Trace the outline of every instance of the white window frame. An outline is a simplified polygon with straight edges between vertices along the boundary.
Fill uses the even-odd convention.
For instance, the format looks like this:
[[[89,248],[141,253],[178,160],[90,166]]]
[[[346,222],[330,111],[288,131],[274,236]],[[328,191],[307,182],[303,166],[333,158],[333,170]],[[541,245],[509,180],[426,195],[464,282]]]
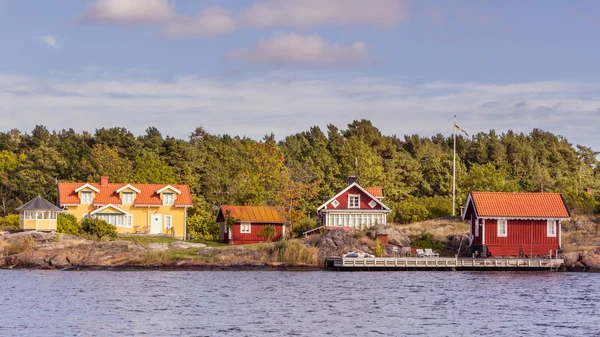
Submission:
[[[81,204],[92,204],[93,202],[93,192],[89,191],[82,191],[80,192],[81,200]],[[85,196],[89,196],[89,200],[86,198],[84,198],[84,194]]]
[[[341,204],[336,200],[338,199],[336,199],[332,201],[331,204],[334,208],[336,208]]]
[[[174,205],[175,198],[174,193],[163,193],[163,205]],[[170,198],[170,200],[167,199],[167,196],[171,197]]]
[[[173,227],[172,220],[172,215],[164,215],[164,220],[165,228],[171,228]]]
[[[374,201],[376,200],[371,200],[368,205],[372,208],[375,208],[373,207],[377,206],[377,202]]]
[[[122,204],[125,205],[132,205],[134,201],[134,193],[132,192],[122,192]],[[127,195],[127,199],[126,197]]]
[[[348,197],[348,208],[351,209],[360,209],[360,194],[349,194]],[[353,200],[353,198],[357,198],[354,200],[357,200],[357,204],[356,206],[352,205],[351,200]]]
[[[245,233],[243,234],[251,233],[251,223],[249,222],[241,222],[240,225],[240,233]]]
[[[557,235],[556,224],[556,220],[547,220],[547,237],[556,237]]]
[[[506,219],[502,219],[502,218],[497,220],[497,236],[500,237],[507,237],[508,235],[508,220]],[[504,233],[501,233],[501,228],[504,227]]]
[[[480,220],[478,219],[476,219],[474,226],[474,235],[475,237],[479,237],[479,232]]]

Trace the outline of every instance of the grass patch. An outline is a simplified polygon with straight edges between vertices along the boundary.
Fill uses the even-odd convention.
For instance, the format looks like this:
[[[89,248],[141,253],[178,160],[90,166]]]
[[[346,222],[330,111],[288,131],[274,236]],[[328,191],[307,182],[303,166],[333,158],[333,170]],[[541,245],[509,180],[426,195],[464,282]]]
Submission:
[[[283,240],[270,245],[262,244],[261,249],[265,250],[272,260],[279,262],[282,262],[304,264],[316,266],[319,264],[318,253],[318,249],[306,246],[298,240]]]
[[[178,239],[170,237],[154,236],[119,236],[118,239],[120,240],[129,241],[131,242],[142,246],[146,246],[151,243],[165,243],[169,244],[175,241],[181,241]]]

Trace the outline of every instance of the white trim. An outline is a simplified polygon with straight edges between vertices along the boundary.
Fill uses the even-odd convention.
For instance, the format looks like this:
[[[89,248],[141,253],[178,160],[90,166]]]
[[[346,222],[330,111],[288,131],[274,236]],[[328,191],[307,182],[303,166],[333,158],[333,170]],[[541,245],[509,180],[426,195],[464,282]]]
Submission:
[[[557,228],[556,220],[552,220],[551,219],[547,220],[547,237],[556,237],[557,235]],[[551,227],[553,233],[551,233]]]
[[[240,233],[245,234],[251,233],[251,222],[241,222],[240,225]],[[248,227],[247,231],[244,230],[244,226],[248,226]]]
[[[172,215],[168,214],[165,214],[164,217],[163,224],[165,228],[172,228],[173,226],[173,219]],[[167,217],[169,220],[169,226],[167,226]]]
[[[325,209],[321,211],[323,214],[328,213],[378,213],[382,213],[389,214],[390,212],[389,210],[381,209]]]
[[[99,189],[93,186],[88,183],[85,184],[76,189],[75,188],[75,192],[78,192],[86,188],[88,188],[96,192],[97,193],[101,192],[100,191]]]
[[[336,198],[335,200],[332,201],[331,204],[334,208],[336,208],[340,205],[339,200],[338,202]]]
[[[368,207],[369,205],[372,209],[373,208],[378,204],[372,200],[368,203]]]
[[[501,218],[497,220],[497,237],[508,237],[508,219],[505,218]],[[500,232],[501,224],[500,226],[501,221],[504,221],[504,234],[500,234]]]
[[[111,207],[126,215],[132,216],[132,214],[122,209],[115,205],[111,204],[108,204],[95,210],[87,214],[89,215],[93,215],[107,208]]]
[[[472,193],[469,193],[467,201],[465,206],[463,215],[462,216],[463,220],[466,220],[466,216],[469,204],[471,201],[473,204],[473,210],[477,218],[479,218],[474,202],[472,200]]]
[[[164,205],[162,204],[135,204],[135,203],[131,206],[146,207],[160,207]]]
[[[558,220],[558,242],[559,248],[562,248],[561,231],[562,233],[562,225],[560,220]]]
[[[361,209],[360,196],[360,194],[348,194],[347,199],[348,199],[347,201],[348,209]],[[356,197],[358,198],[358,203],[356,206],[356,207],[351,206],[350,203],[351,198],[353,198]]]
[[[479,237],[479,231],[480,223],[479,225],[480,220],[478,219],[477,218],[475,225],[474,237]]]
[[[141,190],[138,189],[130,184],[128,184],[116,190],[117,193],[119,193],[124,190],[128,188],[134,191],[139,194],[141,194]]]
[[[61,208],[62,207],[73,207],[80,206],[80,204],[59,204]]]
[[[469,229],[469,246],[471,246],[473,241],[473,230],[474,214],[471,214],[471,219],[469,221],[470,224]]]
[[[482,238],[482,245],[485,245],[485,219],[482,219],[482,228],[481,232]]]
[[[316,209],[319,211],[332,201],[336,199],[344,193],[351,188],[356,186],[360,190],[372,199],[376,200],[376,202],[386,210],[390,211],[392,210],[381,201],[377,198],[372,195],[368,192],[362,187],[355,182],[354,182],[335,195],[335,196],[327,201]]]
[[[167,185],[157,191],[156,193],[159,194],[168,189],[172,190],[173,191],[178,194],[179,194],[183,193],[178,189],[170,185]]]

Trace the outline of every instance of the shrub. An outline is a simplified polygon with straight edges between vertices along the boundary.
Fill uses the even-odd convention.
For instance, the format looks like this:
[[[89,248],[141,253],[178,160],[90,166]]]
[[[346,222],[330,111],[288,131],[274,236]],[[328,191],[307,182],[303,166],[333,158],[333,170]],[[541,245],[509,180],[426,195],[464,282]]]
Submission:
[[[82,230],[81,226],[74,215],[70,214],[60,213],[57,218],[57,232],[62,233],[75,235],[79,235]]]
[[[301,263],[311,265],[318,265],[318,250],[313,247],[309,247],[296,240],[283,240],[265,248],[272,259],[279,262]]]
[[[381,244],[379,240],[379,239],[376,240],[375,251],[375,256],[377,257],[381,257],[382,255],[382,249]]]
[[[0,229],[3,230],[16,230],[20,228],[20,216],[17,214],[11,214],[4,217],[0,217]]]
[[[201,215],[195,214],[197,215],[188,216],[187,221],[188,230],[191,237],[204,240],[218,240],[220,235],[219,228],[219,224],[215,222],[215,220],[211,218],[209,219]]]
[[[86,233],[99,238],[105,237],[116,238],[117,234],[117,230],[115,226],[110,224],[103,220],[98,218],[85,218],[82,222],[82,230]]]
[[[276,235],[276,230],[274,226],[272,225],[268,225],[263,227],[258,235],[258,236],[263,238],[266,242],[270,242],[272,238]]]
[[[303,233],[307,231],[315,228],[321,225],[317,223],[316,219],[309,218],[305,217],[297,223],[295,223],[292,227],[292,231],[293,237],[297,238],[301,238],[303,235]]]
[[[445,249],[445,244],[442,242],[434,239],[433,234],[428,232],[424,232],[419,236],[413,239],[412,246],[423,249],[427,248],[431,248],[435,251],[440,252]]]

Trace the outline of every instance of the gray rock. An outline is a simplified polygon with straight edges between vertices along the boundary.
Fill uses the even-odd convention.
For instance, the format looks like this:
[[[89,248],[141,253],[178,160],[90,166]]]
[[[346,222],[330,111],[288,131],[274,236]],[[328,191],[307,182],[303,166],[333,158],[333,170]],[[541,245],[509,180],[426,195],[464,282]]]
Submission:
[[[151,243],[146,246],[146,248],[150,251],[164,251],[169,249],[169,245],[165,243]]]
[[[206,246],[205,244],[188,242],[184,241],[174,241],[169,245],[168,249],[173,250],[180,250],[192,248],[205,248]]]

